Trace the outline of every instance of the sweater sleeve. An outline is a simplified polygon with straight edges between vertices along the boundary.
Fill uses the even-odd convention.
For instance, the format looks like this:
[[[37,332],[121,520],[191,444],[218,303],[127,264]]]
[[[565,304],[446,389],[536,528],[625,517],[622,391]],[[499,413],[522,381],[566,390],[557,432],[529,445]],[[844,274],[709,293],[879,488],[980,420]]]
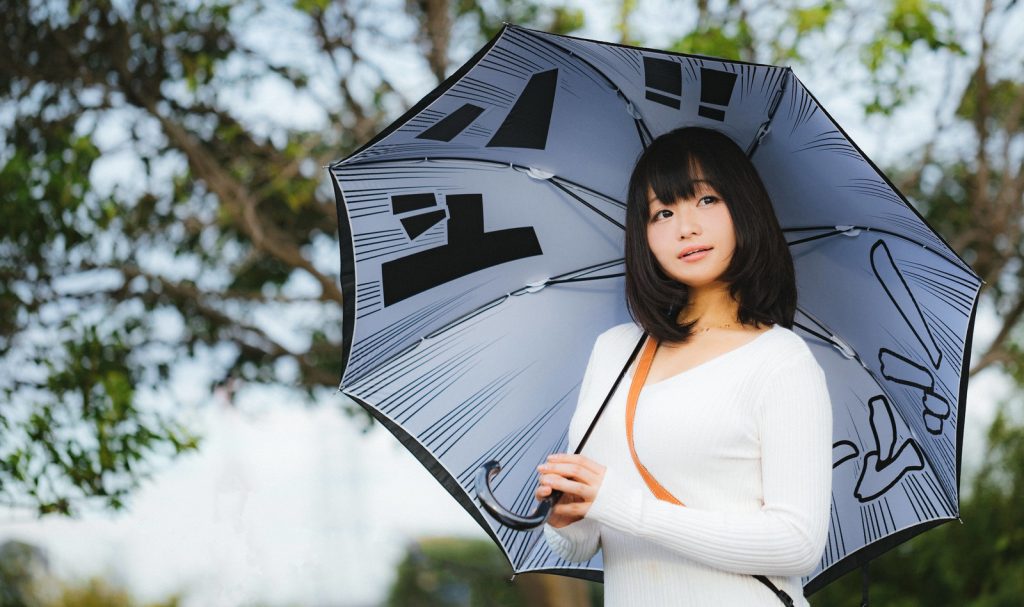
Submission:
[[[596,554],[600,544],[599,526],[597,522],[585,518],[560,528],[556,528],[546,524],[544,526],[544,537],[549,547],[557,554],[564,559],[571,562],[583,562],[589,560]]]
[[[754,408],[761,444],[763,502],[759,510],[747,512],[725,512],[695,509],[659,500],[643,488],[624,483],[617,470],[608,468],[597,496],[586,517],[620,531],[642,537],[704,564],[734,573],[793,576],[807,574],[818,564],[827,539],[831,490],[831,406],[823,371],[807,350],[785,362],[765,378]]]

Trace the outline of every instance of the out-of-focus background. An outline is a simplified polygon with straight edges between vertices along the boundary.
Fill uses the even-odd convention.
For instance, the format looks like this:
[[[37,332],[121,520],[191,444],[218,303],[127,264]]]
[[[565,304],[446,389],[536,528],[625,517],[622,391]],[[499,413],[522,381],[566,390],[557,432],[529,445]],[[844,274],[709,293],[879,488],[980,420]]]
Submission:
[[[597,39],[791,66],[822,103],[985,281],[975,332],[965,430],[961,522],[945,523],[873,562],[871,598],[878,605],[1019,605],[1024,590],[1024,424],[1024,4],[1013,0],[660,1],[656,0],[0,0],[0,547],[0,606],[441,605],[600,605],[601,586],[553,576],[510,576],[508,564],[473,521],[391,436],[335,391],[340,377],[341,299],[334,199],[324,166],[354,151],[450,74],[506,22]],[[859,605],[861,579],[855,572],[812,597],[812,605]]]

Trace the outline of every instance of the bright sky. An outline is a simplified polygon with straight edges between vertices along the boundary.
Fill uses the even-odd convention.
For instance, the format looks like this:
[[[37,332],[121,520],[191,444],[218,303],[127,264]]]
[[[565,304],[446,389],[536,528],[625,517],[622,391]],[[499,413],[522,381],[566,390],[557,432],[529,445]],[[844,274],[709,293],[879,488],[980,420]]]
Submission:
[[[15,537],[47,548],[57,573],[67,576],[105,575],[128,586],[140,598],[157,599],[175,592],[186,593],[186,606],[218,607],[250,603],[370,605],[382,601],[405,544],[424,534],[486,537],[471,518],[389,434],[378,426],[362,435],[358,423],[341,413],[342,397],[329,398],[312,410],[290,402],[286,391],[248,388],[237,395],[235,408],[227,406],[223,396],[192,393],[185,401],[195,403],[195,427],[206,437],[201,451],[164,468],[136,494],[123,514],[90,513],[77,520],[54,518],[39,521],[24,513],[0,511],[0,542]],[[894,143],[885,132],[860,119],[856,100],[827,86],[827,78],[810,70],[797,72],[867,153],[883,164],[914,142],[902,139]],[[990,371],[972,380],[965,434],[965,465],[982,457],[982,434],[998,401],[1009,391],[1008,382]],[[613,21],[604,5],[588,5],[589,38],[613,39],[605,24]],[[974,351],[980,352],[996,330],[991,309],[978,314]],[[930,107],[907,115],[907,124],[927,127],[931,121]],[[260,91],[263,112],[292,106],[276,103],[273,91]],[[176,390],[188,392],[189,372],[202,372],[197,364],[178,374]],[[426,83],[410,85],[410,99],[427,92]]]

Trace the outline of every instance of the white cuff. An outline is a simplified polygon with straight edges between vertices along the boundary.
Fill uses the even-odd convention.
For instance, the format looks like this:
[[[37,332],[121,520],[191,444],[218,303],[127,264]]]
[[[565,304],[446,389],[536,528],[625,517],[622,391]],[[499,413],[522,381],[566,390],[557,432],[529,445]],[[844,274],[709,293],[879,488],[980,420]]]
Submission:
[[[627,482],[615,471],[611,468],[606,468],[604,477],[595,500],[586,514],[585,519],[593,520],[623,532],[635,534],[637,530],[642,510],[643,496],[643,489],[631,485]]]

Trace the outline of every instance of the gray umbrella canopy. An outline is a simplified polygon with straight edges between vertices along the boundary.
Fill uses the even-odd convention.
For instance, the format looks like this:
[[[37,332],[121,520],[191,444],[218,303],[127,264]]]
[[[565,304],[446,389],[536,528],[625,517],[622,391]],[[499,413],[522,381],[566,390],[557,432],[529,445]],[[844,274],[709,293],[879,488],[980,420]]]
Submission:
[[[567,563],[549,551],[539,531],[515,531],[502,526],[479,508],[473,484],[479,466],[492,458],[503,462],[493,490],[502,503],[522,513],[532,509],[537,466],[550,452],[567,451],[567,430],[591,346],[600,332],[627,319],[621,278],[626,183],[636,158],[655,136],[684,125],[720,129],[749,152],[772,198],[796,265],[799,300],[795,331],[805,339],[826,372],[834,410],[834,473],[830,536],[821,564],[803,583],[809,592],[926,528],[958,517],[960,454],[970,338],[980,280],[837,125],[789,69],[613,45],[508,26],[466,65],[368,145],[331,168],[338,200],[345,301],[342,389],[398,437],[498,542],[517,571],[555,571],[594,579],[601,574],[600,554],[587,563]]]

